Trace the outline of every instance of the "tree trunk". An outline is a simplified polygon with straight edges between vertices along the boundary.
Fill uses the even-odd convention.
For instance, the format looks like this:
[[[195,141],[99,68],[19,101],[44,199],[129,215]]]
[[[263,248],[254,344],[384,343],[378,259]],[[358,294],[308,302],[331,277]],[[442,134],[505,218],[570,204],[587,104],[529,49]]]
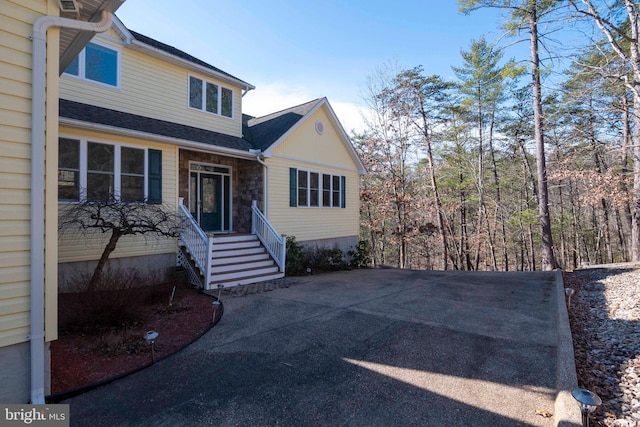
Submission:
[[[500,186],[500,183],[493,145],[493,129],[495,120],[492,118],[489,142],[489,148],[492,165],[494,184],[496,187],[496,218],[500,223],[502,243],[502,255],[504,266],[504,271],[509,271],[509,262],[507,248],[506,225],[505,226],[504,210],[502,204],[502,194]]]
[[[636,87],[634,94],[634,124],[632,156],[633,168],[633,191],[631,241],[631,262],[640,262],[640,75],[636,75],[634,84]]]
[[[629,155],[629,144],[631,136],[631,129],[630,106],[626,91],[622,94],[623,108],[623,128],[621,154],[621,175],[622,173],[621,187],[624,194],[628,194],[627,178],[629,175],[629,163],[628,159]],[[629,237],[632,227],[632,210],[629,202],[625,200],[623,207],[624,216],[623,217],[627,232]],[[625,249],[625,260],[629,259],[631,255],[629,249],[631,245],[630,239],[626,238],[623,246]]]
[[[98,284],[102,276],[104,268],[108,260],[110,255],[116,248],[117,243],[120,238],[124,234],[121,230],[114,228],[108,243],[105,247],[96,267],[89,282],[87,291],[92,291],[96,290]]]
[[[553,243],[549,207],[545,152],[544,141],[544,124],[542,106],[541,85],[539,63],[538,42],[537,12],[535,3],[529,12],[530,26],[530,38],[532,83],[533,97],[537,167],[538,193],[538,209],[541,232],[542,248],[542,263],[541,268],[544,270],[552,270],[557,267],[553,251]],[[640,196],[640,180],[638,180],[638,193]],[[640,161],[638,161],[638,171],[640,174]]]

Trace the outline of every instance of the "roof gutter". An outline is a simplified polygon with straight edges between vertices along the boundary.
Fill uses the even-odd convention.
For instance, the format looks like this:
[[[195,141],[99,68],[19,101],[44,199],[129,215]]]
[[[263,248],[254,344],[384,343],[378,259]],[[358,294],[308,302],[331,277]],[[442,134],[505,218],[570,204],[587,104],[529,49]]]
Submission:
[[[42,16],[35,21],[31,38],[33,42],[32,55],[32,75],[31,172],[31,205],[30,209],[31,219],[30,231],[31,239],[30,253],[31,263],[30,333],[31,367],[31,404],[45,404],[45,307],[44,296],[45,290],[45,266],[44,249],[45,227],[45,174],[46,72],[46,46],[48,28],[61,27],[100,33],[108,30],[112,23],[112,14],[104,10],[100,22],[87,22],[53,16]]]

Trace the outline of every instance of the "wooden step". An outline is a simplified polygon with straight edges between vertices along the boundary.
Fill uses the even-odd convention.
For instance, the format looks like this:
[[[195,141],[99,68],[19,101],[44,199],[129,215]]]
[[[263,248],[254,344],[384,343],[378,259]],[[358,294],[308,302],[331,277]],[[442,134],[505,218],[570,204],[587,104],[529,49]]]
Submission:
[[[247,262],[230,262],[223,264],[213,265],[211,269],[212,275],[229,272],[236,271],[250,270],[264,267],[275,266],[275,263],[272,259],[268,258],[267,259],[251,261]],[[229,258],[226,260],[232,261],[235,259],[233,258]]]
[[[231,263],[248,263],[256,261],[270,260],[271,258],[269,254],[264,250],[250,254],[242,254],[238,255],[235,251],[230,251],[229,256],[221,256],[217,255],[212,257],[211,264],[215,269],[219,265],[225,265]]]
[[[216,244],[221,243],[221,244],[233,242],[255,241],[259,241],[258,240],[257,236],[249,234],[230,234],[226,235],[217,235],[213,237],[213,243]]]
[[[210,279],[210,282],[216,281],[216,283],[231,280],[241,279],[245,277],[255,276],[266,275],[278,272],[279,270],[278,265],[273,264],[265,267],[249,268],[245,268],[239,267],[240,269],[233,270],[220,273],[212,272]]]
[[[217,246],[213,251],[211,255],[211,259],[225,258],[237,256],[245,256],[266,253],[266,250],[261,246],[256,246],[254,247],[238,249],[222,250],[217,250]]]
[[[261,242],[256,239],[254,240],[250,240],[234,242],[214,243],[213,247],[214,251],[222,251],[240,249],[246,249],[258,247],[261,247]]]

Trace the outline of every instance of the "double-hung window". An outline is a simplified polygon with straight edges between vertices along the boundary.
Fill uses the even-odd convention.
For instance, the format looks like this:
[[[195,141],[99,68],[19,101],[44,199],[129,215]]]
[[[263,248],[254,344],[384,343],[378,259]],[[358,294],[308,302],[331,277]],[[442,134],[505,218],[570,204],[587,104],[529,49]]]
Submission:
[[[161,151],[156,150],[68,138],[60,138],[59,143],[58,196],[60,201],[86,201],[101,200],[112,198],[126,202],[138,202],[161,203]]]
[[[298,206],[302,206],[319,207],[319,173],[306,171],[302,170],[298,170],[297,184],[298,192]]]
[[[233,91],[229,89],[208,81],[190,75],[189,80],[189,107],[215,114],[231,118],[233,114]]]
[[[342,192],[341,178],[340,176],[327,174],[322,174],[323,183],[322,187],[323,193],[323,206],[328,207],[341,207],[341,190]]]
[[[335,175],[292,168],[290,170],[290,206],[295,207],[328,207],[345,208],[345,186],[346,180],[345,176]]]
[[[96,43],[89,43],[66,69],[65,74],[73,75],[83,79],[102,83],[111,86],[118,87],[119,83],[118,73],[119,67],[119,53],[118,51]]]

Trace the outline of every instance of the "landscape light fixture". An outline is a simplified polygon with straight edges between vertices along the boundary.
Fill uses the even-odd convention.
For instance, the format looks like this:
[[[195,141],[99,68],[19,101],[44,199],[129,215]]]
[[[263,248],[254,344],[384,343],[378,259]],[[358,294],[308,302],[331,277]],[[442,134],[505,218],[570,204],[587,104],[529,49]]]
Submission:
[[[568,308],[570,305],[571,297],[574,293],[575,292],[574,289],[570,288],[566,287],[568,288],[564,288],[565,295],[566,297],[566,302]]]
[[[155,341],[159,334],[158,332],[152,330],[145,332],[144,338],[145,338],[147,342],[151,347],[152,362],[155,363],[155,358],[154,347]]]
[[[220,298],[221,291],[224,286],[223,284],[219,284],[217,285],[219,293],[218,291],[218,293],[217,300],[212,302],[213,309],[212,318],[212,323],[216,322],[215,321],[216,315],[221,305]]]
[[[589,414],[593,412],[602,402],[601,398],[596,394],[586,389],[574,389],[571,394],[574,398],[579,403],[580,409],[582,416],[582,421],[583,427],[589,427]]]

